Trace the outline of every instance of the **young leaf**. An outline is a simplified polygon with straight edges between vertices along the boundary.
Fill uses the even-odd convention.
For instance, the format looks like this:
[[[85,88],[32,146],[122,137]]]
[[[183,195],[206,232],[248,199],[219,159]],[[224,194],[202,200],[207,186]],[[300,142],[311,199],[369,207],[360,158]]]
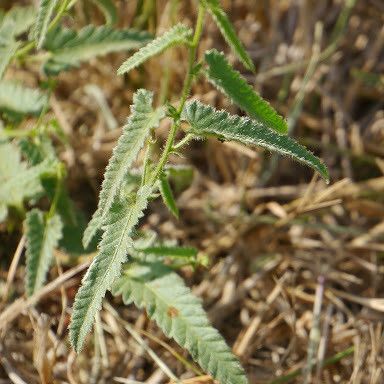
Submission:
[[[252,60],[249,56],[240,40],[238,38],[233,26],[225,12],[222,8],[219,0],[203,0],[225,39],[236,55],[248,70],[254,71],[255,69]]]
[[[131,114],[124,128],[121,136],[106,169],[100,194],[98,207],[91,220],[84,234],[83,241],[84,247],[86,248],[100,227],[125,179],[130,167],[141,149],[149,133],[151,128],[157,127],[160,121],[164,116],[164,111],[162,108],[154,110],[152,107],[153,93],[142,89],[136,92],[133,99],[133,105],[131,108]]]
[[[272,108],[270,104],[257,94],[253,89],[240,74],[239,72],[233,69],[226,59],[223,53],[220,53],[214,49],[205,53],[205,59],[209,67],[206,73],[210,82],[226,95],[252,118],[263,123],[270,128],[280,133],[286,134],[288,130],[286,121]]]
[[[0,143],[0,202],[5,205],[20,206],[25,199],[32,198],[42,191],[40,179],[42,175],[52,172],[55,169],[52,160],[48,159],[33,167],[27,168],[27,166],[21,159],[19,151],[11,143]]]
[[[70,328],[70,337],[71,343],[75,350],[79,352],[90,329],[94,320],[95,315],[101,306],[103,297],[114,281],[120,275],[121,265],[125,260],[127,256],[127,252],[132,242],[130,236],[133,229],[142,215],[147,206],[149,197],[153,191],[149,186],[145,185],[138,191],[133,203],[129,204],[118,199],[114,202],[106,218],[105,229],[102,239],[99,245],[99,252],[93,261],[82,281],[82,285],[77,294],[74,305]]]
[[[200,302],[185,285],[183,280],[168,267],[160,263],[147,263],[129,265],[122,277],[113,285],[112,290],[113,295],[121,295],[125,304],[135,303],[139,308],[145,308],[150,318],[156,321],[159,326],[167,336],[172,338],[183,347],[187,349],[192,356],[200,365],[205,370],[215,379],[222,384],[246,384],[247,380],[245,374],[238,361],[229,348],[220,334],[210,324]]]
[[[33,30],[33,37],[37,43],[37,48],[40,49],[44,42],[48,28],[49,23],[53,14],[55,8],[59,0],[40,0],[40,4],[39,6],[37,18]]]
[[[175,201],[173,193],[167,177],[165,174],[162,174],[160,178],[160,192],[163,200],[165,204],[173,215],[177,218],[179,217],[179,210]]]
[[[26,293],[30,296],[43,286],[49,268],[53,257],[53,251],[61,237],[62,231],[62,223],[58,215],[45,219],[44,213],[37,209],[33,209],[27,213],[25,224],[26,236],[27,241],[26,248]]]
[[[192,34],[192,30],[186,26],[182,24],[178,24],[173,27],[162,35],[158,37],[142,48],[123,63],[118,70],[119,75],[126,73],[130,71],[136,67],[142,64],[150,58],[161,53],[170,47],[175,45],[184,43]]]
[[[205,136],[212,135],[227,140],[237,141],[247,145],[258,146],[277,152],[281,154],[289,155],[296,160],[313,168],[327,181],[329,180],[328,170],[324,164],[315,156],[304,147],[288,136],[278,134],[263,124],[250,119],[246,117],[242,117],[235,115],[230,115],[225,111],[217,111],[212,106],[205,105],[198,101],[187,102],[182,114],[182,119],[188,122],[192,128],[192,132],[198,136]]]
[[[0,83],[0,111],[1,111],[19,114],[27,114],[38,115],[41,111],[47,102],[47,96],[43,94],[38,90],[24,87],[20,84],[10,81],[2,80]]]
[[[101,10],[104,14],[106,21],[107,24],[112,25],[116,24],[118,19],[117,9],[112,0],[93,0],[93,1]]]
[[[17,50],[20,44],[16,42],[10,42],[9,44],[3,47],[0,46],[0,80],[1,80],[6,69],[10,61]]]
[[[150,40],[150,34],[129,29],[125,30],[117,30],[107,26],[97,26],[89,25],[77,32],[73,30],[58,27],[47,35],[44,47],[53,54],[51,57],[44,65],[44,69],[47,74],[56,74],[63,70],[78,66],[82,62],[88,61],[94,57],[107,54],[113,52],[136,49],[139,48]]]

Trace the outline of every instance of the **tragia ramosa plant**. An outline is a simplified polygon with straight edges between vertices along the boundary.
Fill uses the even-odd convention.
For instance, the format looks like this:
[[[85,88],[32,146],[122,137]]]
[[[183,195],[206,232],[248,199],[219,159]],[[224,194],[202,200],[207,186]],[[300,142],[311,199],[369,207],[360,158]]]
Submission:
[[[171,154],[180,152],[191,140],[215,137],[223,141],[234,141],[249,146],[258,146],[290,157],[313,168],[328,182],[328,173],[324,164],[310,152],[287,135],[287,125],[284,119],[264,100],[255,92],[238,71],[231,66],[224,54],[213,49],[204,53],[202,58],[196,56],[203,31],[206,14],[210,14],[233,52],[247,70],[254,71],[254,66],[218,0],[196,0],[198,10],[194,30],[179,23],[157,38],[151,40],[148,34],[131,30],[116,30],[109,26],[95,27],[89,26],[80,31],[67,30],[58,26],[59,15],[75,2],[68,1],[42,0],[33,30],[34,41],[19,48],[17,40],[7,45],[9,61],[17,51],[19,56],[36,47],[45,49],[49,54],[43,65],[45,73],[50,76],[78,65],[96,55],[124,49],[140,49],[126,60],[117,71],[119,75],[125,74],[151,58],[176,45],[184,46],[188,53],[187,70],[180,96],[175,104],[166,103],[159,107],[153,107],[153,92],[143,89],[136,90],[131,111],[105,172],[97,208],[84,233],[83,244],[86,249],[98,233],[102,233],[96,256],[85,275],[75,299],[70,327],[70,339],[74,349],[80,352],[108,289],[115,295],[121,295],[125,304],[133,303],[140,308],[145,308],[150,318],[154,319],[166,335],[188,350],[195,361],[216,380],[223,384],[247,384],[246,375],[222,337],[210,324],[199,300],[195,298],[180,276],[175,272],[181,258],[191,260],[197,255],[193,248],[164,246],[152,238],[143,237],[135,229],[149,202],[160,195],[172,214],[178,216],[178,210],[169,181],[172,167],[167,163]],[[247,117],[233,115],[189,97],[193,83],[198,76],[203,76],[215,87],[246,113]],[[31,213],[27,222],[37,230],[36,238],[43,236],[44,222],[57,220],[52,213],[42,217],[39,212]],[[171,123],[165,144],[160,154],[155,153],[156,131],[163,119],[168,119]],[[131,170],[133,164],[142,150],[146,152],[140,174]],[[58,222],[48,226],[58,233],[60,226]],[[107,11],[108,19],[112,23],[116,15]],[[58,241],[55,236],[47,247]],[[184,138],[176,140],[181,131]],[[9,85],[0,83],[0,88]],[[165,264],[164,259],[173,261]]]

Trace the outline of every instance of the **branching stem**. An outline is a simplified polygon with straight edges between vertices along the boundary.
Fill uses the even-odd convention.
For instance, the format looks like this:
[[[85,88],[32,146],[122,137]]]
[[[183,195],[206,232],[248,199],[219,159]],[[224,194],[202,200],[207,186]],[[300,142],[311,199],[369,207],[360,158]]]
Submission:
[[[167,161],[172,150],[175,138],[180,125],[180,116],[191,89],[194,76],[194,69],[196,61],[197,50],[203,30],[204,19],[206,10],[204,6],[200,2],[199,7],[195,30],[192,42],[189,46],[188,65],[187,75],[183,87],[179,106],[177,116],[175,117],[168,136],[163,152],[159,160],[159,162],[150,180],[150,184],[154,184],[161,173]]]

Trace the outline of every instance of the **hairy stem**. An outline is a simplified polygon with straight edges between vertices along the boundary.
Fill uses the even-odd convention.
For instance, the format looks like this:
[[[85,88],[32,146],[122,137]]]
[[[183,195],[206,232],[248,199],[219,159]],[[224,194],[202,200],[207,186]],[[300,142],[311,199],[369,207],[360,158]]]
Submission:
[[[172,150],[175,138],[180,125],[180,120],[179,116],[183,109],[191,89],[194,76],[194,68],[197,54],[197,50],[202,33],[206,8],[200,3],[199,7],[195,30],[192,42],[189,46],[188,65],[187,75],[182,89],[181,98],[178,110],[177,117],[175,117],[168,136],[162,155],[150,181],[150,185],[154,183],[162,172]]]

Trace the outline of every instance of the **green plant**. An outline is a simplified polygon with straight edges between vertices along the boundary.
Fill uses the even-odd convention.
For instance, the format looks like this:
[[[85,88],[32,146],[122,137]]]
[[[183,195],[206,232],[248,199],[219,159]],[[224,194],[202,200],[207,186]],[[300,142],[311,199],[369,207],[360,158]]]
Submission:
[[[41,0],[30,41],[17,40],[18,36],[24,31],[18,17],[7,14],[0,19],[0,50],[6,53],[0,58],[0,79],[8,64],[13,60],[26,58],[36,48],[42,48],[45,52],[41,59],[45,74],[50,77],[87,61],[92,57],[115,51],[141,48],[120,66],[117,74],[124,74],[140,65],[150,58],[176,45],[182,45],[188,49],[188,68],[181,93],[175,106],[169,103],[155,108],[153,104],[153,93],[142,88],[135,93],[130,115],[105,172],[97,209],[84,233],[83,244],[86,249],[98,233],[103,232],[97,253],[84,278],[75,300],[70,328],[70,340],[75,350],[79,353],[101,307],[104,294],[110,289],[114,295],[122,295],[125,304],[133,303],[146,310],[166,334],[188,350],[201,367],[220,382],[234,384],[247,382],[243,369],[221,336],[210,324],[199,300],[195,298],[175,271],[180,265],[200,263],[194,249],[163,245],[153,237],[147,238],[134,230],[149,203],[160,194],[172,214],[179,215],[169,180],[172,175],[168,163],[171,154],[180,152],[190,140],[212,137],[265,148],[291,157],[311,167],[328,180],[327,169],[320,160],[290,137],[286,137],[287,127],[285,120],[247,84],[245,80],[228,62],[223,54],[215,50],[206,52],[202,61],[196,56],[207,11],[212,15],[221,32],[237,57],[249,70],[255,70],[252,61],[237,37],[233,27],[218,0],[201,0],[198,4],[198,14],[194,31],[180,23],[152,41],[149,34],[132,30],[117,30],[109,25],[100,27],[88,26],[78,31],[66,29],[58,25],[61,18],[76,1],[52,1]],[[69,202],[63,184],[65,169],[55,155],[50,140],[52,124],[43,123],[48,106],[48,95],[1,79],[0,84],[0,109],[11,126],[0,133],[6,138],[0,145],[0,158],[15,157],[14,162],[20,169],[17,175],[4,169],[0,175],[5,181],[0,188],[0,215],[4,218],[9,207],[22,207],[23,200],[35,199],[45,193],[51,200],[50,210],[45,213],[35,209],[26,213],[27,259],[27,293],[31,294],[41,287],[65,224],[65,211],[59,208]],[[194,82],[201,74],[250,116],[242,117],[217,110],[196,100],[188,100]],[[39,115],[38,125],[30,131],[22,132],[17,141],[28,163],[23,162],[8,140],[20,134],[12,128],[27,114]],[[155,154],[156,130],[164,118],[171,123],[165,146],[160,154]],[[116,14],[110,1],[94,2],[103,9],[109,24],[114,24]],[[146,154],[140,173],[136,174],[130,169],[143,148]],[[177,134],[183,131],[185,136],[177,142]],[[21,105],[16,100],[24,97],[27,101]],[[10,186],[16,186],[10,199]],[[170,265],[163,264],[165,258],[171,261]]]

